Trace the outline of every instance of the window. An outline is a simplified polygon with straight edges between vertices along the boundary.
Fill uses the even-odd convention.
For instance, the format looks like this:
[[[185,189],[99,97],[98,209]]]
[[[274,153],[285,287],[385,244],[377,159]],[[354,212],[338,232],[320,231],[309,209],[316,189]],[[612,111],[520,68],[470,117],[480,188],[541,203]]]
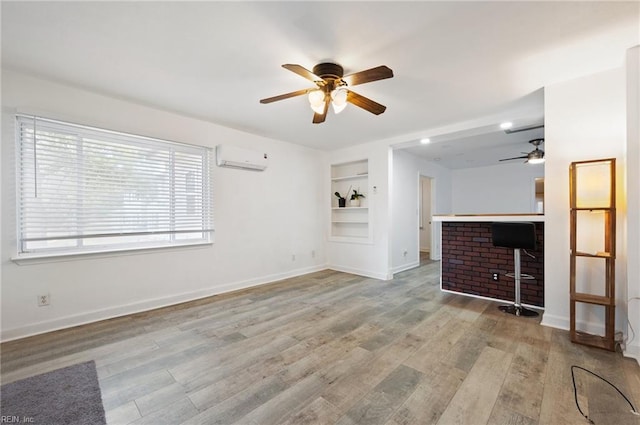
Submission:
[[[18,163],[17,172],[18,218],[18,257],[160,247],[211,242],[212,226],[212,211],[210,190],[210,149],[72,124],[38,117],[18,115],[16,119]]]

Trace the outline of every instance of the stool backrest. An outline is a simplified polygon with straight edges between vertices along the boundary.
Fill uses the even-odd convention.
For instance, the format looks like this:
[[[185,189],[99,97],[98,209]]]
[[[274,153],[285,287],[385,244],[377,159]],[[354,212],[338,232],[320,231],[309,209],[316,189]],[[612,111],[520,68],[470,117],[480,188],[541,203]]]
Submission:
[[[531,222],[494,222],[491,227],[492,229],[492,242],[494,246],[501,247],[527,249],[536,249],[536,236],[535,223]]]

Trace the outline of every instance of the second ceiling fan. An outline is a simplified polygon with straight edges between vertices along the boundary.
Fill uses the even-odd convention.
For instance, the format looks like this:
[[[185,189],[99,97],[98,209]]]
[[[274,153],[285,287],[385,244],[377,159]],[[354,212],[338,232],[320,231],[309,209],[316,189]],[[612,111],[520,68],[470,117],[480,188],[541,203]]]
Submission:
[[[260,100],[260,103],[265,104],[307,94],[309,98],[310,105],[314,112],[313,123],[318,124],[325,121],[330,104],[332,104],[334,111],[339,114],[349,102],[378,116],[386,110],[385,106],[352,91],[348,87],[393,77],[393,70],[383,65],[363,71],[343,76],[344,71],[341,65],[327,62],[316,65],[311,72],[300,65],[294,64],[284,64],[282,67],[299,75],[316,84],[316,88],[304,89]]]
[[[528,153],[522,152],[526,154],[518,157],[507,158],[501,159],[498,161],[506,161],[518,159],[526,159],[525,163],[536,164],[540,164],[544,162],[544,151],[538,148],[544,142],[544,138],[537,139],[533,139],[528,142],[535,146],[534,150]]]

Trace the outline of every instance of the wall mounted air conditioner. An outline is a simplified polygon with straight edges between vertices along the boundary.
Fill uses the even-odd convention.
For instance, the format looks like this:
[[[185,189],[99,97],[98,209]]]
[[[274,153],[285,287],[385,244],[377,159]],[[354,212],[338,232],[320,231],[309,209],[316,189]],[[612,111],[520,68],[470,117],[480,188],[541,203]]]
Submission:
[[[261,171],[265,170],[268,164],[267,154],[247,149],[226,145],[218,145],[216,148],[216,158],[218,166],[225,167]]]

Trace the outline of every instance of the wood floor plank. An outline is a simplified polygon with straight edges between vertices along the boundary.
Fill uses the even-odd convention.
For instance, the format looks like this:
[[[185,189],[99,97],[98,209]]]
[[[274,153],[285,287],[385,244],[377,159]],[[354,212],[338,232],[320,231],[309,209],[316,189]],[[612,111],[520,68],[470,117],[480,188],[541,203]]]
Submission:
[[[485,347],[468,375],[437,423],[443,425],[458,424],[487,423],[512,360],[512,354],[489,347]]]
[[[338,421],[339,416],[334,407],[322,397],[318,397],[311,403],[308,406],[291,416],[282,423],[282,425],[329,425],[334,424]]]
[[[423,373],[423,377],[414,391],[387,422],[387,425],[414,425],[435,424],[443,413],[465,378],[467,374],[463,371],[457,369],[440,362],[431,363],[431,369],[427,372]]]
[[[105,414],[106,420],[108,425],[127,425],[132,422],[142,417],[134,401],[130,401],[117,407],[106,410]]]
[[[169,371],[176,381],[180,382],[189,391],[193,391],[225,377],[264,358],[269,358],[275,352],[284,350],[300,342],[288,335],[283,335],[275,338],[254,338],[235,344],[227,350],[213,350],[191,361],[171,367]]]
[[[175,383],[173,377],[165,370],[160,370],[142,377],[138,377],[131,379],[126,378],[121,380],[111,379],[107,382],[101,380],[100,385],[102,393],[102,398],[105,410],[113,409],[138,398],[152,393],[160,389]]]
[[[585,420],[580,414],[575,405],[570,368],[574,364],[584,364],[588,357],[582,347],[568,343],[568,332],[555,330],[552,336],[552,345],[548,355],[547,368],[545,375],[544,392],[542,396],[539,423],[544,424],[560,423],[567,424],[584,424]],[[578,401],[585,412],[588,412],[589,399],[586,395],[586,387],[581,377],[576,380],[578,391]]]
[[[186,425],[229,425],[239,420],[261,405],[267,402],[283,391],[287,389],[288,385],[276,376],[269,376],[224,401],[202,411],[198,414],[182,423]]]
[[[324,386],[324,381],[315,375],[310,375],[298,381],[269,400],[259,406],[241,418],[236,423],[240,424],[249,423],[254,423],[262,425],[278,425],[288,418],[291,414],[302,406],[305,406],[311,402]]]
[[[140,418],[130,423],[130,425],[172,425],[182,423],[198,414],[197,410],[187,397],[183,397],[171,403],[166,404],[162,409],[156,410],[151,413]]]
[[[548,351],[543,347],[533,347],[521,343],[517,348],[510,368],[501,389],[490,419],[491,423],[498,423],[505,420],[505,412],[509,413],[508,417],[513,418],[517,416],[522,416],[521,421],[525,418],[537,423],[540,413],[542,396],[544,389],[544,379],[548,357]]]
[[[458,323],[450,316],[443,314],[441,320],[434,324],[432,337],[427,339],[426,343],[422,345],[419,349],[403,362],[404,364],[417,370],[427,373],[432,369],[433,364],[437,364],[446,359],[453,347],[463,336],[468,329],[468,325]]]
[[[348,410],[342,418],[336,424],[341,425],[352,423],[357,423],[373,425],[380,424],[384,424],[387,420],[415,389],[421,378],[422,374],[418,371],[403,365],[400,365],[362,399]]]
[[[155,391],[135,399],[135,403],[140,413],[140,415],[145,416],[162,409],[171,404],[176,400],[180,400],[187,397],[187,395],[183,386],[176,382],[170,385],[161,388]]]
[[[496,405],[493,410],[491,415],[486,425],[537,425],[538,421],[511,410],[507,408],[502,405]]]

